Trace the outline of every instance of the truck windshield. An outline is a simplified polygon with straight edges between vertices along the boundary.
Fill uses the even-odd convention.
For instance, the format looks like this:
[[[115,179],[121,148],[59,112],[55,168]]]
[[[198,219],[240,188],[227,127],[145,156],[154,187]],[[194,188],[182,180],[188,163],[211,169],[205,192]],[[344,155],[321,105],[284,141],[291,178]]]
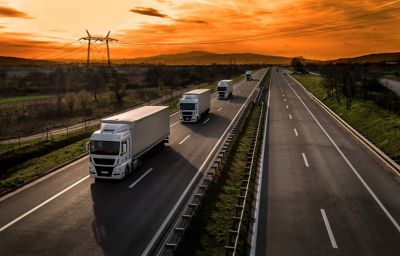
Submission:
[[[94,154],[107,155],[118,155],[120,150],[120,142],[110,141],[98,141],[94,140],[90,142],[90,153]]]
[[[218,91],[227,91],[227,87],[217,87]]]
[[[193,103],[180,103],[180,110],[195,110],[195,104]]]

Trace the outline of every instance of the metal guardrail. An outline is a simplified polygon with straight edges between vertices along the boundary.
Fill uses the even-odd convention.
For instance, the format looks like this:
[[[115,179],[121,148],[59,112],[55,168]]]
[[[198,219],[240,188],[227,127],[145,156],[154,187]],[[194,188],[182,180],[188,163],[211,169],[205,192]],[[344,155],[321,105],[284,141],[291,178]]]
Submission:
[[[233,127],[223,141],[216,154],[207,171],[205,171],[189,197],[189,200],[183,205],[183,209],[180,213],[172,227],[171,231],[161,243],[161,246],[156,254],[157,256],[173,255],[185,232],[190,226],[191,219],[195,215],[196,211],[201,204],[202,200],[205,195],[208,188],[218,170],[222,167],[222,162],[227,155],[230,147],[233,143],[236,136],[250,106],[249,102],[242,110],[237,120],[234,122]],[[262,76],[265,77],[266,73]]]
[[[257,127],[253,134],[249,152],[247,153],[246,162],[246,166],[242,174],[242,183],[240,189],[240,193],[237,197],[237,204],[235,207],[235,215],[232,219],[232,226],[229,232],[229,245],[225,246],[226,251],[226,255],[228,255],[232,252],[231,256],[236,256],[241,231],[243,219],[245,211],[248,206],[247,202],[248,198],[249,190],[253,172],[254,167],[257,163],[256,154],[257,144],[259,137],[261,124],[264,110],[264,105],[261,101],[261,110],[259,118],[257,123]],[[261,95],[263,90],[261,90],[260,93]]]

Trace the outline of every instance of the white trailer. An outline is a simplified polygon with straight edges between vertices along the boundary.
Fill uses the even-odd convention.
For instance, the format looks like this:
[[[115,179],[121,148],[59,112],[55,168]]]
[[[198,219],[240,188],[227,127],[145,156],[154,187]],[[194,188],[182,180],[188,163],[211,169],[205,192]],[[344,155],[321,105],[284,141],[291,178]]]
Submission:
[[[222,80],[220,81],[219,81],[217,86],[218,96],[219,99],[226,99],[233,96],[233,81],[231,80]]]
[[[252,75],[252,71],[246,71],[245,76],[246,76],[246,80],[249,81],[253,80]]]
[[[129,175],[134,169],[140,165],[142,157],[148,152],[156,148],[161,148],[168,140],[170,131],[169,124],[169,116],[170,112],[168,106],[145,106],[124,113],[107,118],[101,120],[101,128],[92,134],[88,145],[89,157],[89,172],[90,176],[95,178],[116,179],[121,179]]]
[[[196,89],[190,91],[183,94],[178,105],[179,114],[181,122],[198,122],[203,116],[209,112],[211,104],[211,89]]]

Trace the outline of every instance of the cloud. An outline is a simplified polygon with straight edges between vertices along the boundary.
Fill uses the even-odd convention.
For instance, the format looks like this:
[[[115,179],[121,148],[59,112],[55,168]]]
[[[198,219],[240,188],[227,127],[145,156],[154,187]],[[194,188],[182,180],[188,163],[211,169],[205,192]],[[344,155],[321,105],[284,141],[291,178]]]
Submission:
[[[12,18],[17,18],[30,19],[33,17],[31,17],[27,14],[23,12],[22,12],[10,7],[0,6],[0,19],[1,17]]]
[[[184,18],[180,18],[178,19],[174,19],[174,21],[184,23],[188,23],[203,24],[207,24],[208,22],[204,20],[198,19],[192,19]]]
[[[131,8],[130,12],[137,13],[142,15],[158,17],[163,18],[169,18],[169,16],[165,14],[161,13],[157,10],[153,8],[140,7],[136,7],[132,9]]]

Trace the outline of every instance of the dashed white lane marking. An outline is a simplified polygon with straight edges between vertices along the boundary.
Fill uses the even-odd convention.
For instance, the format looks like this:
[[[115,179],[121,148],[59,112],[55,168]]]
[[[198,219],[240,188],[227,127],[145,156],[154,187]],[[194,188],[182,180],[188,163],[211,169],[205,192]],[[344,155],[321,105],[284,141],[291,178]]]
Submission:
[[[153,171],[153,168],[148,169],[140,178],[139,178],[133,183],[129,186],[129,189],[133,188],[137,183],[138,183],[146,176],[152,171]]]
[[[206,124],[210,119],[211,118],[207,118],[203,123],[204,124]]]
[[[179,141],[179,145],[183,144],[190,136],[191,138],[191,135],[187,135],[180,143]]]
[[[296,128],[294,128],[294,132],[297,137],[298,135],[298,133]]]
[[[218,111],[222,110],[222,107],[220,107],[217,111],[220,112]]]
[[[287,110],[289,108],[287,104],[286,107]]]
[[[326,228],[331,242],[332,247],[335,249],[339,248],[338,247],[335,239],[329,222],[325,211],[324,209],[321,209],[320,208],[323,219]]]
[[[292,119],[293,119],[291,114],[289,114],[289,118]]]
[[[308,168],[309,166],[309,164],[306,156],[305,153],[302,153],[303,159],[306,167]]]

